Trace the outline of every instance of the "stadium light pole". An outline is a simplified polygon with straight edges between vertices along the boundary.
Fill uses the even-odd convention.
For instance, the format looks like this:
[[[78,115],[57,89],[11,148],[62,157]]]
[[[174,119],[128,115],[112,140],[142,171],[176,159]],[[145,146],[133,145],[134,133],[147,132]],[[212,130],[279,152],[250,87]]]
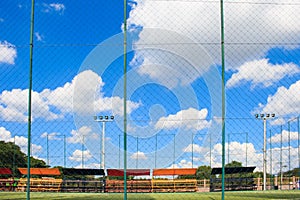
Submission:
[[[101,165],[102,169],[105,169],[105,128],[106,122],[110,122],[114,121],[114,116],[94,116],[94,121],[98,122],[102,122],[102,148],[101,157],[102,155],[101,161]]]
[[[256,119],[260,119],[263,120],[263,125],[264,129],[263,134],[264,141],[263,142],[263,190],[266,190],[266,169],[267,165],[266,154],[266,136],[267,120],[270,119],[271,119],[275,117],[275,114],[256,114],[255,117]]]

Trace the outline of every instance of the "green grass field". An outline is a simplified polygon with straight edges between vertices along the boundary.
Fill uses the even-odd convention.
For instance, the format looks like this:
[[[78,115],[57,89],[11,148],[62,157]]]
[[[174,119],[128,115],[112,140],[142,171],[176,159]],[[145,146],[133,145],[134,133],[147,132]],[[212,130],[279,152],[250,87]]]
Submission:
[[[112,200],[123,199],[123,193],[51,193],[31,192],[30,199],[37,200],[41,199],[54,200],[90,200],[99,199],[103,200],[110,199]],[[149,200],[164,199],[177,200],[186,200],[184,199],[193,200],[216,200],[221,199],[221,193],[128,193],[127,198],[130,200],[140,200],[144,199]],[[225,199],[239,200],[242,199],[249,200],[253,199],[257,200],[270,199],[300,199],[300,190],[295,190],[293,191],[255,191],[233,192],[225,192]],[[26,199],[26,192],[0,192],[0,199]]]

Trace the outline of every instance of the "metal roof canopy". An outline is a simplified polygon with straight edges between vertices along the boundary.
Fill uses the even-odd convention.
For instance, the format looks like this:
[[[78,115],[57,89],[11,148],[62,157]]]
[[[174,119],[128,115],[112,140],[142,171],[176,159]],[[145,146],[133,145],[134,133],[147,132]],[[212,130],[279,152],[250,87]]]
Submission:
[[[104,176],[105,174],[104,170],[102,169],[89,169],[83,168],[85,169],[75,168],[62,168],[62,171],[63,175],[100,175]]]
[[[197,171],[197,168],[169,168],[165,169],[153,169],[153,176],[165,176],[182,175],[195,175]]]
[[[6,168],[0,168],[0,175],[12,175],[13,174],[11,170],[12,169]]]
[[[57,176],[61,175],[61,174],[58,168],[30,168],[30,174],[33,175],[57,175]],[[18,168],[18,170],[19,170],[21,174],[26,175],[27,175],[27,168]]]
[[[150,169],[127,169],[126,171],[126,175],[129,176],[149,176],[150,174]],[[124,170],[122,169],[107,169],[108,176],[124,176]]]
[[[229,174],[242,173],[253,173],[253,172],[256,167],[255,166],[253,167],[226,167],[225,170],[225,174]],[[211,175],[222,174],[222,168],[213,168],[211,172]]]

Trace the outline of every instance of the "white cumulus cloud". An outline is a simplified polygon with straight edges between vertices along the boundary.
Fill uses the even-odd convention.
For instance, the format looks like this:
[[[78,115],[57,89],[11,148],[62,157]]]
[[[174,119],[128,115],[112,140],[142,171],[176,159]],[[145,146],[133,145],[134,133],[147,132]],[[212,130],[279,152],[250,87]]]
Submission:
[[[16,145],[20,147],[21,151],[26,154],[27,154],[28,144],[28,140],[26,137],[22,136],[14,136],[13,138],[11,132],[4,127],[0,127],[0,140],[7,142],[12,142],[16,144]],[[43,148],[41,145],[39,145],[32,143],[31,146],[31,152],[35,158],[36,156],[37,158],[37,154],[41,152],[42,152]]]
[[[147,155],[146,157],[145,153],[139,151],[134,153],[130,156],[131,159],[138,160],[146,160],[147,159]]]
[[[12,65],[15,64],[15,61],[17,57],[17,52],[16,47],[12,44],[6,41],[0,41],[0,63],[4,63]]]
[[[261,151],[256,150],[253,144],[251,143],[242,143],[234,141],[235,142],[225,143],[226,155],[225,154],[226,162],[227,164],[228,162],[228,152],[229,154],[229,162],[235,161],[242,162],[242,166],[246,166],[246,157],[247,159],[247,166],[256,166],[256,171],[262,171],[262,160],[263,156]],[[221,167],[222,165],[222,144],[218,143],[219,144],[215,144],[212,148],[212,158],[211,162],[213,167]],[[210,154],[206,154],[205,159],[207,163],[210,163]],[[229,144],[229,149],[228,147]]]
[[[0,95],[0,117],[5,120],[8,121],[21,121],[25,122],[27,119],[27,114],[28,110],[27,106],[28,98],[28,89],[23,90],[19,89],[14,89],[10,91],[3,91]],[[32,91],[32,113],[33,119],[42,117],[46,119],[47,120],[51,120],[56,119],[61,117],[62,116],[56,113],[55,113],[50,110],[50,106],[40,93]]]
[[[0,127],[0,140],[5,141],[9,141],[11,138],[11,132],[5,129],[7,128],[4,127]]]
[[[57,11],[63,11],[65,8],[66,7],[62,4],[56,3],[52,3],[48,5],[50,6],[50,7]]]
[[[87,161],[92,158],[92,155],[89,150],[82,151],[77,149],[78,150],[75,150],[69,158],[70,160],[78,162],[84,160],[82,161]]]
[[[245,63],[239,67],[238,66],[237,72],[233,74],[231,78],[227,81],[226,85],[228,88],[235,87],[247,82],[251,82],[251,89],[257,86],[268,87],[272,85],[280,80],[286,76],[291,76],[295,74],[300,73],[300,67],[292,63],[280,64],[271,64],[268,59],[262,59],[260,60],[256,60]]]
[[[291,85],[287,88],[283,86],[279,87],[275,93],[275,94],[271,95],[267,98],[267,102],[265,105],[261,103],[258,106],[254,111],[253,113],[259,113],[257,112],[266,113],[276,113],[277,116],[292,114],[298,115],[300,110],[300,97],[299,93],[300,89],[300,81],[298,81]]]
[[[39,33],[40,32],[35,32],[35,36],[37,40],[38,41],[42,41],[44,37],[44,36]]]
[[[169,167],[167,167],[171,169],[174,168],[192,168],[192,166],[193,166],[191,161],[188,161],[184,159],[179,162],[180,163],[173,164]]]
[[[76,130],[72,130],[71,133],[71,137],[68,137],[67,140],[68,143],[78,143],[82,144],[86,140],[89,138],[95,138],[95,139],[99,137],[96,133],[94,133],[90,127],[84,126]]]
[[[269,143],[271,141],[273,143],[282,143],[280,142],[285,143],[291,141],[297,141],[299,136],[298,133],[299,132],[291,131],[283,130],[282,133],[275,134],[275,135],[268,139]]]
[[[63,13],[66,8],[64,4],[58,3],[51,3],[49,4],[43,3],[43,9],[42,11],[46,13],[55,12],[60,13],[58,14],[63,14]]]
[[[104,97],[103,90],[104,83],[100,76],[90,70],[88,70],[78,74],[71,82],[67,82],[63,86],[55,88],[54,90],[46,89],[40,92],[32,91],[32,115],[33,119],[40,118],[47,120],[52,120],[59,119],[68,114],[73,113],[86,115],[87,114],[92,115],[96,112],[110,111],[117,115],[123,115],[123,99],[117,96],[109,97]],[[28,96],[28,89],[14,89],[10,91],[5,90],[0,93],[0,118],[1,118],[7,121],[21,121],[25,122],[27,119],[27,114],[28,110],[27,106]],[[132,102],[128,100],[127,105],[128,106],[127,111],[130,113],[141,105],[140,103]],[[81,91],[74,96],[74,89],[76,86]],[[89,102],[94,106],[87,107]],[[92,88],[91,84],[97,84]],[[81,79],[85,81],[77,81]],[[91,96],[95,98],[90,99]],[[99,88],[96,91],[95,88]]]
[[[60,134],[56,132],[49,133],[45,132],[41,134],[41,138],[47,138],[49,140],[60,140],[63,139],[58,137]]]
[[[185,149],[184,147],[183,152],[192,152],[197,153],[204,154],[209,151],[209,148],[205,147],[201,147],[200,145],[196,144],[189,144]]]
[[[201,130],[209,127],[211,122],[206,120],[208,114],[208,110],[206,109],[198,110],[194,108],[190,108],[186,110],[182,110],[173,115],[170,115],[166,117],[161,117],[155,125],[156,130],[157,129],[171,129],[180,128],[197,130]]]
[[[227,45],[226,50],[226,63],[227,69],[235,68],[246,62],[256,59],[262,58],[268,50],[276,46],[285,46],[290,49],[289,44],[298,44],[300,32],[300,17],[297,13],[300,11],[300,7],[296,5],[294,6],[288,5],[295,2],[291,0],[277,0],[276,3],[269,1],[270,2],[262,5],[260,0],[253,0],[250,2],[224,2],[225,24],[225,42],[240,45]],[[142,34],[146,28],[156,28],[175,31],[192,39],[206,48],[210,55],[214,58],[216,63],[220,63],[220,45],[213,45],[216,43],[220,44],[220,8],[219,1],[196,1],[192,0],[180,1],[163,1],[141,0],[134,0],[129,15],[128,22],[129,30],[136,31],[141,30],[139,40],[145,42],[154,39],[148,34]],[[154,38],[158,44],[161,38]],[[183,45],[178,45],[179,49]]]

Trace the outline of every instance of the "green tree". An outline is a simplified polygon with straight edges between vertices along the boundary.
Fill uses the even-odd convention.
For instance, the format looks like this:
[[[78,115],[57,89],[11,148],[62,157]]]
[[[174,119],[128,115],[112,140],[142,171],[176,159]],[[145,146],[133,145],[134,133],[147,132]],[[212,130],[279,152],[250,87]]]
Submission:
[[[254,178],[258,178],[261,177],[259,178],[263,177],[263,172],[254,172],[253,174]]]
[[[242,162],[234,161],[230,162],[232,163],[228,163],[224,166],[227,167],[242,167]]]
[[[27,167],[27,155],[21,151],[20,147],[12,142],[8,142],[0,141],[0,167],[5,168],[9,168],[16,172],[16,169],[20,167]],[[46,163],[44,161],[31,157],[31,167],[47,167]]]
[[[199,179],[210,179],[211,172],[212,170],[210,166],[202,165],[204,166],[199,166],[196,173],[196,178]]]
[[[8,142],[0,141],[0,166],[6,168],[14,168],[15,166],[22,167],[26,167],[26,155],[21,151],[20,147],[11,142]]]
[[[31,168],[44,168],[49,167],[43,160],[37,159],[31,156],[30,158],[30,162]],[[27,156],[26,158],[26,163],[27,161]],[[27,162],[26,165],[27,167]]]
[[[294,169],[284,172],[283,173],[284,176],[290,177],[295,176],[299,176],[300,174],[300,168],[294,168]]]

